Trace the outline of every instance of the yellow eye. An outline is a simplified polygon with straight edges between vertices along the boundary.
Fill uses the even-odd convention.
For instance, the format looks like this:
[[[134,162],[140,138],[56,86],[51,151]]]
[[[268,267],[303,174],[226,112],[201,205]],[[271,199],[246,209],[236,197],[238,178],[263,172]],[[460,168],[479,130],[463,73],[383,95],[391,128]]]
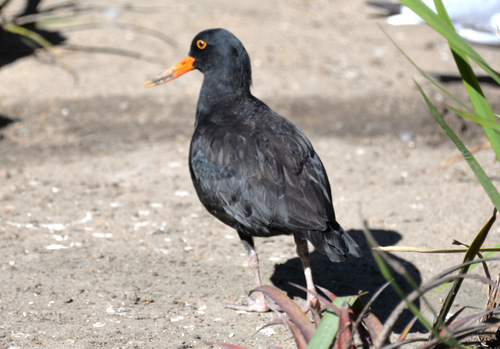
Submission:
[[[202,50],[206,48],[207,44],[207,43],[202,40],[198,40],[197,43],[196,42],[198,48]]]

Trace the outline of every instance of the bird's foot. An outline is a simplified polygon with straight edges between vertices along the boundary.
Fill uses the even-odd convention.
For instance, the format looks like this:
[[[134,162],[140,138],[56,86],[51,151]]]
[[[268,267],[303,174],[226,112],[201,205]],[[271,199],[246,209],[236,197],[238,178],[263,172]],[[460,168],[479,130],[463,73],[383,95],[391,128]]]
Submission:
[[[322,309],[322,305],[314,295],[308,294],[307,297],[307,302],[303,309],[301,310],[305,313],[313,309],[315,311],[319,313]]]
[[[247,299],[248,305],[229,304],[225,306],[230,309],[243,311],[250,312],[257,312],[261,313],[268,312],[272,309],[268,305],[263,294],[259,291],[255,299],[251,297],[251,296],[247,294]]]

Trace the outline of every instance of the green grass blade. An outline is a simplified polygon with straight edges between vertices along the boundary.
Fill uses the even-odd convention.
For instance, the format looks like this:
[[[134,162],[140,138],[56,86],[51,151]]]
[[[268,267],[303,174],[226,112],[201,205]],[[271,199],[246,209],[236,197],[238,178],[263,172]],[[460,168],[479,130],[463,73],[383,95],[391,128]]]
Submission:
[[[450,42],[450,47],[452,48],[452,52],[463,81],[472,103],[478,115],[484,118],[484,119],[496,122],[495,117],[473,71],[467,59],[458,55]],[[486,134],[499,160],[500,160],[500,134],[489,127],[483,126]]]
[[[442,1],[443,0],[434,0],[434,4],[435,4],[438,16],[451,28],[454,30],[452,22],[446,10]]]
[[[428,249],[418,248],[407,246],[383,246],[375,248],[377,250],[381,250],[387,252],[407,252],[429,254],[442,254],[459,253],[463,253],[467,252],[468,248],[444,249]],[[480,248],[479,252],[500,252],[500,244],[495,247]]]
[[[4,1],[0,3],[0,13],[6,5],[11,1],[9,0],[4,0]]]
[[[4,30],[27,38],[31,40],[48,51],[52,48],[52,44],[40,35],[39,34],[24,27],[10,23],[6,23],[2,26]]]
[[[37,33],[24,27],[10,23],[5,23],[2,28],[6,31],[19,35],[28,39],[35,43],[44,49],[52,57],[56,60],[58,64],[76,80],[78,79],[75,74],[64,61],[59,58],[51,43]]]
[[[434,0],[437,12],[438,19],[433,21],[432,16],[425,20],[438,31],[437,26],[443,30],[448,27],[444,32],[440,32],[448,42],[454,59],[461,76],[464,84],[473,106],[479,116],[489,120],[495,120],[493,113],[474,73],[468,59],[468,55],[479,64],[477,59],[487,65],[477,53],[461,38],[457,35],[449,16],[441,0]],[[500,160],[500,134],[488,127],[484,127],[484,130],[499,160]],[[496,73],[491,73],[492,78],[498,77]]]
[[[494,248],[484,249],[483,248],[479,249],[479,253],[485,250],[490,250],[489,252],[485,253],[482,257],[482,259],[487,259],[492,257],[495,253],[499,252],[500,246],[500,244],[497,244]],[[452,283],[445,283],[436,290],[433,295],[434,296],[440,292],[446,287],[450,285]],[[472,264],[474,265],[470,265],[468,271],[470,272],[477,267],[481,265],[479,264]],[[480,254],[477,255],[480,256]]]
[[[57,30],[62,28],[62,29],[86,25],[96,24],[95,20],[84,17],[60,17],[62,16],[47,17],[43,14],[34,20],[38,28]]]
[[[476,76],[471,67],[466,55],[460,54],[460,50],[457,50],[456,43],[450,40],[450,38],[446,37],[463,81],[472,103],[478,115],[489,120],[495,121],[495,118],[480,86]],[[499,160],[500,160],[500,134],[499,134],[488,127],[484,127],[485,132]],[[449,27],[454,30],[452,23],[441,0],[434,0],[439,17],[444,20]]]
[[[476,237],[470,246],[464,258],[463,263],[466,263],[473,260],[478,253],[480,248],[484,242],[492,226],[496,219],[497,210],[494,210],[492,217],[488,220]],[[463,281],[463,278],[456,278],[445,300],[438,316],[434,324],[434,327],[437,331],[444,323],[445,319],[451,308],[456,297]],[[463,266],[459,271],[459,275],[468,273],[469,266]]]
[[[484,258],[488,258],[495,254],[497,252],[495,251],[490,251],[492,252],[488,252],[484,254]],[[500,248],[500,243],[495,246],[496,248]]]
[[[464,158],[476,176],[485,191],[496,208],[500,209],[500,195],[490,179],[476,160],[460,139],[450,127],[439,113],[419,84],[415,81],[416,84],[420,92],[424,98],[431,112],[437,121],[462,154]]]
[[[374,248],[379,246],[378,245],[368,228],[366,221],[363,220],[363,229],[369,246],[376,263],[381,273],[398,295],[406,304],[407,308],[416,316],[422,325],[426,328],[436,337],[440,337],[438,332],[434,329],[432,325],[422,314],[418,308],[413,302],[409,301],[404,292],[395,280],[388,263],[391,259],[385,253],[385,252]],[[453,339],[447,340],[443,338],[443,342],[450,346],[460,346],[457,341]],[[375,344],[376,347],[385,342],[386,338],[380,338],[380,334]],[[397,268],[395,264],[392,269]]]
[[[451,28],[447,22],[442,19],[432,10],[419,0],[399,0],[405,5],[411,9],[432,27],[448,40],[455,49],[459,55],[468,56],[495,80],[496,82],[500,84],[500,75],[486,63],[482,57],[464,40]]]
[[[498,121],[494,120],[484,119],[486,118],[481,117],[474,113],[470,113],[450,106],[446,107],[462,117],[488,128],[492,129],[496,131],[500,131],[500,124]]]
[[[383,32],[388,38],[396,47],[399,51],[410,63],[421,75],[434,85],[441,91],[462,107],[472,113],[475,111],[468,106],[457,97],[451,93],[422,70],[403,50],[392,38],[382,27],[380,27]]]

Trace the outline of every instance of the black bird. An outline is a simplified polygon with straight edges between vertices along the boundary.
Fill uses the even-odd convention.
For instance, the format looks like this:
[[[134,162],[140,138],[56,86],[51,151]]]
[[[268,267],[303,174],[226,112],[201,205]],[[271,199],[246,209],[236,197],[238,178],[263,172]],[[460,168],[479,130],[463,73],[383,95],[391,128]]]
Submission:
[[[152,87],[172,80],[193,69],[198,69],[204,76],[197,106],[195,128],[190,147],[189,161],[191,177],[200,201],[211,214],[236,230],[246,250],[257,286],[261,285],[258,256],[254,246],[253,237],[267,237],[284,234],[294,236],[298,255],[302,261],[308,290],[315,290],[311,270],[307,241],[333,262],[343,261],[349,254],[360,258],[361,252],[357,244],[341,227],[336,221],[329,182],[322,163],[309,141],[299,128],[272,110],[250,93],[251,77],[250,58],[241,42],[232,34],[224,29],[210,29],[200,33],[193,39],[188,57],[144,85]],[[263,295],[258,293],[255,300],[249,298],[249,306],[229,305],[233,309],[262,312],[270,310]],[[318,300],[309,294],[307,307],[318,307]]]

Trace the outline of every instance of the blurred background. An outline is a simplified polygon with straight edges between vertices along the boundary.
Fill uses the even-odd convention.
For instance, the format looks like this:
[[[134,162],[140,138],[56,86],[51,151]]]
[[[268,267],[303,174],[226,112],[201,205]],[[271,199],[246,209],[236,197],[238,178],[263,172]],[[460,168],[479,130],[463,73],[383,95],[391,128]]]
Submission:
[[[39,118],[41,110],[53,110],[59,117],[63,108],[73,113],[75,123],[81,116],[71,104],[83,101],[86,107],[103,111],[115,105],[119,110],[136,107],[144,110],[156,103],[172,106],[180,102],[190,110],[196,101],[202,74],[192,73],[176,82],[175,88],[144,89],[143,83],[185,56],[194,35],[205,28],[223,27],[233,32],[244,43],[253,62],[254,94],[291,118],[303,117],[308,126],[319,131],[338,131],[339,135],[371,135],[379,133],[392,133],[407,138],[417,134],[432,136],[432,129],[425,128],[427,114],[411,78],[422,79],[382,31],[381,27],[428,73],[450,77],[457,76],[449,50],[441,38],[425,25],[392,27],[387,25],[379,10],[368,5],[363,1],[279,1],[245,4],[228,1],[183,3],[156,1],[144,3],[121,1],[95,2],[21,1],[9,1],[2,11],[3,20],[17,20],[34,11],[40,34],[54,44],[53,52],[58,60],[39,49],[33,51],[4,31],[1,37],[0,97],[2,114],[15,119]],[[491,65],[498,61],[498,50],[491,47],[477,47]],[[112,112],[99,116],[109,122],[117,122],[128,113]],[[150,113],[136,113],[132,116],[137,120],[159,116],[157,109]],[[444,98],[437,94],[434,99],[438,102]]]
[[[333,265],[313,254],[314,277],[325,287],[342,296],[366,289],[373,294],[383,283],[361,233],[360,207],[380,243],[432,248],[449,248],[453,238],[469,243],[491,214],[491,203],[464,162],[440,168],[439,164],[458,153],[430,114],[412,79],[417,80],[442,112],[449,100],[422,78],[387,37],[384,31],[426,72],[440,79],[461,98],[467,98],[445,41],[428,26],[389,26],[379,10],[360,0],[258,0],[243,2],[224,0],[200,1],[99,1],[13,0],[0,3],[0,112],[0,331],[0,347],[158,347],[195,348],[216,340],[258,348],[265,342],[294,347],[285,326],[254,335],[256,329],[275,319],[274,314],[243,315],[224,308],[225,303],[244,302],[244,291],[253,288],[243,249],[235,232],[219,223],[204,211],[197,199],[188,175],[187,156],[202,76],[197,70],[163,86],[147,90],[143,84],[186,56],[193,37],[204,28],[226,27],[242,41],[253,63],[253,94],[303,129],[322,158],[332,184],[336,213],[341,223],[360,243],[366,258]],[[257,241],[264,283],[277,285],[293,296],[304,297],[286,282],[303,282],[301,267],[290,236]],[[460,263],[462,255],[397,254],[398,259],[420,283],[448,267]],[[482,145],[485,141],[482,130],[447,112],[446,119],[469,145]],[[474,283],[456,305],[484,306],[486,291]],[[487,150],[477,155],[495,184],[500,177],[493,154]],[[499,47],[473,45],[491,66],[498,68],[500,61]],[[494,112],[498,112],[500,88],[483,78],[485,91]],[[399,300],[390,292],[374,308],[383,319]],[[12,31],[53,44],[46,50]],[[493,241],[499,240],[496,225],[491,233]],[[442,303],[440,294],[431,302]]]

